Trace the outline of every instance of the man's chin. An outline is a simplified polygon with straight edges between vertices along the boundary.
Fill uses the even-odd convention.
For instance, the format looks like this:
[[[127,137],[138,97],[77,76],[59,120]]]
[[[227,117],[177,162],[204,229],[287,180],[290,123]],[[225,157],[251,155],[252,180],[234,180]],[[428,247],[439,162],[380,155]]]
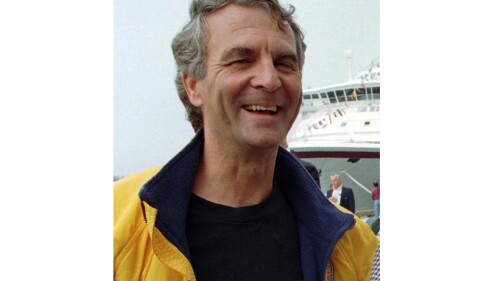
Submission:
[[[275,148],[279,146],[282,140],[282,138],[278,136],[262,135],[254,135],[249,138],[248,143],[252,146],[258,148],[266,149],[270,149]]]

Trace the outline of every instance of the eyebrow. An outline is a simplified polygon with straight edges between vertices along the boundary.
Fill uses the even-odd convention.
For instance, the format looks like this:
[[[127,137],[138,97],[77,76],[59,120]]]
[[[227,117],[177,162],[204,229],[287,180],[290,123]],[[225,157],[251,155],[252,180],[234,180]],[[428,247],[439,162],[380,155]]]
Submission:
[[[224,51],[221,56],[221,60],[224,61],[230,60],[231,58],[243,56],[245,57],[247,56],[251,56],[255,54],[254,50],[250,48],[242,46],[234,46]],[[276,56],[275,60],[288,59],[293,61],[294,62],[298,62],[298,57],[296,53],[292,52],[282,52],[284,53],[280,53]]]
[[[286,53],[282,53],[278,54],[277,58],[275,59],[279,60],[283,59],[287,60],[291,60],[296,63],[297,61],[298,63],[298,57],[296,53],[290,52],[284,52]]]
[[[254,54],[254,51],[251,49],[247,47],[239,46],[236,46],[232,47],[227,50],[225,50],[221,56],[221,59],[224,61],[230,60],[231,58],[241,56],[248,56]]]

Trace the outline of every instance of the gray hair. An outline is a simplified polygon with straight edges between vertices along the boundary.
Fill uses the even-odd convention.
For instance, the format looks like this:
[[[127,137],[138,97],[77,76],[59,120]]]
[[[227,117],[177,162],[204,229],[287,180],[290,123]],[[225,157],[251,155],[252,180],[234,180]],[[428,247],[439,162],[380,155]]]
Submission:
[[[339,174],[333,174],[332,176],[331,174],[331,178],[336,177],[341,183],[341,178]]]
[[[207,30],[206,17],[210,14],[230,4],[235,4],[248,7],[259,7],[264,9],[273,15],[279,23],[280,27],[284,29],[283,22],[288,23],[294,34],[300,74],[304,63],[306,45],[304,42],[304,35],[297,23],[294,20],[292,16],[295,10],[294,6],[289,4],[287,8],[280,5],[279,0],[193,0],[190,9],[190,20],[174,38],[171,45],[173,53],[177,66],[177,70],[175,82],[179,97],[186,109],[187,120],[191,122],[192,127],[196,131],[203,126],[203,120],[201,109],[192,105],[183,84],[182,76],[185,73],[189,76],[199,79],[203,79],[206,74],[207,42]]]

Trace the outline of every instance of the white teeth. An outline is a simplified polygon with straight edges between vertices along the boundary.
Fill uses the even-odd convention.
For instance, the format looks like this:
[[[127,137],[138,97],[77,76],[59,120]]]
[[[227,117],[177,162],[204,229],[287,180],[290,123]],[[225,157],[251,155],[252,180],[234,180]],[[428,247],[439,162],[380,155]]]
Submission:
[[[247,108],[246,109],[254,111],[270,111],[274,113],[277,111],[277,106],[267,107],[266,107],[259,105],[249,105],[245,107]]]

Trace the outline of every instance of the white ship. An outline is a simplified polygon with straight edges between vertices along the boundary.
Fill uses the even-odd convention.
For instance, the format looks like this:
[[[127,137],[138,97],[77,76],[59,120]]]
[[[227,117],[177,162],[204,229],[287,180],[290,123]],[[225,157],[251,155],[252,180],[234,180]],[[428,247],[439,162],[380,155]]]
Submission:
[[[371,66],[358,74],[356,78],[344,83],[320,88],[305,90],[303,94],[303,103],[298,117],[287,138],[289,146],[297,156],[314,164],[321,172],[321,188],[324,194],[330,187],[330,175],[339,173],[343,185],[353,188],[356,202],[356,213],[363,215],[373,210],[371,191],[373,181],[379,181],[380,173],[380,62],[374,62]]]

